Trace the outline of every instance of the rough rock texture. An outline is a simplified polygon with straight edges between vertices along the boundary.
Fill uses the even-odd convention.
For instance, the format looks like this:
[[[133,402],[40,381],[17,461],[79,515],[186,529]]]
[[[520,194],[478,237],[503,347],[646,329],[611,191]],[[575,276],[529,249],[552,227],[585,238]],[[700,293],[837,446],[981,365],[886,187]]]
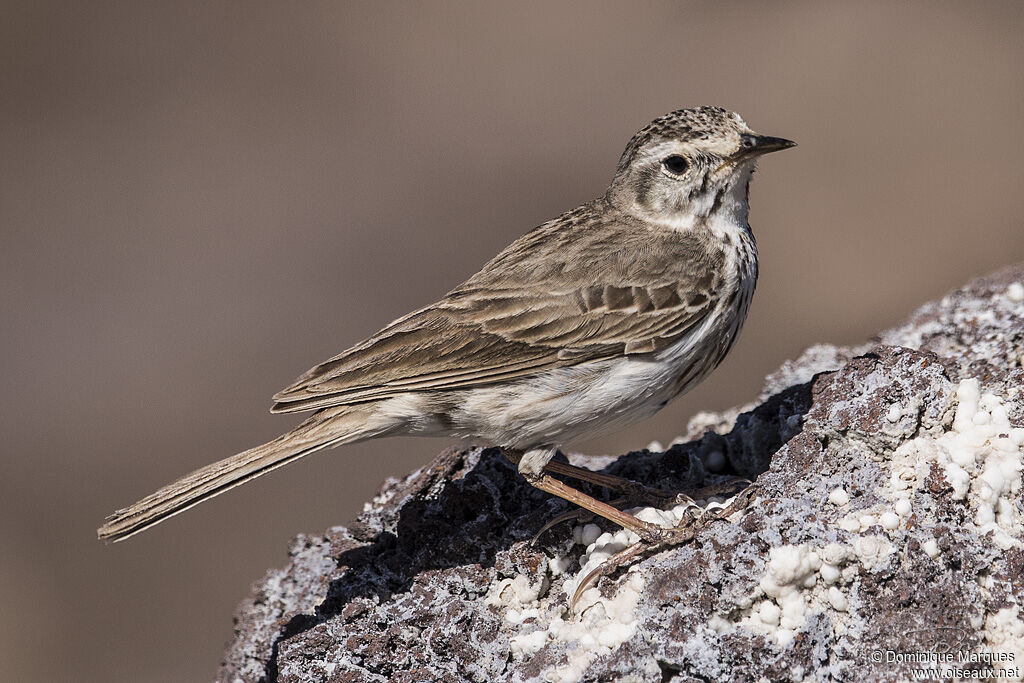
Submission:
[[[1024,670],[1024,540],[1021,465],[1024,454],[1024,265],[981,279],[915,312],[906,323],[858,349],[815,346],[768,377],[762,397],[744,409],[696,416],[684,441],[663,452],[642,451],[617,458],[572,458],[576,462],[670,489],[690,489],[733,473],[756,479],[756,498],[740,513],[705,526],[692,543],[649,556],[628,569],[600,579],[570,614],[566,607],[583,561],[598,559],[631,540],[610,525],[561,524],[530,545],[531,536],[568,505],[530,488],[497,450],[446,450],[430,465],[401,480],[389,480],[353,524],[295,540],[288,567],[269,572],[237,610],[235,634],[217,678],[221,681],[553,681],[906,680],[916,667]]]

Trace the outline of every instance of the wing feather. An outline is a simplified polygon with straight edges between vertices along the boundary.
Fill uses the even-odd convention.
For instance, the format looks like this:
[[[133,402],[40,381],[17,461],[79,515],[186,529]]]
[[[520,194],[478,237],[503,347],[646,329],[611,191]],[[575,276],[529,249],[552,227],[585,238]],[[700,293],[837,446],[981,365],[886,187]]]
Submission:
[[[275,412],[290,412],[379,399],[403,392],[454,389],[492,383],[572,364],[625,354],[653,352],[676,340],[709,312],[709,306],[694,308],[682,305],[644,311],[645,298],[632,296],[632,288],[621,287],[619,291],[630,292],[630,303],[615,299],[615,309],[599,308],[580,314],[575,294],[539,296],[532,291],[521,296],[529,308],[517,315],[493,318],[487,316],[489,297],[479,295],[471,309],[430,309],[402,324],[419,328],[399,331],[384,329],[376,342],[370,340],[306,373],[294,384],[275,396]]]

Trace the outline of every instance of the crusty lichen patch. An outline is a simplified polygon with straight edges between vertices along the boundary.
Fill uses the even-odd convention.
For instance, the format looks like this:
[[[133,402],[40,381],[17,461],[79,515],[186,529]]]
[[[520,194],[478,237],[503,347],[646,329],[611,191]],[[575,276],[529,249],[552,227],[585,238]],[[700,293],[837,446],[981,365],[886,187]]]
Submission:
[[[731,619],[714,613],[707,624],[719,634],[741,627],[766,635],[781,646],[788,645],[813,614],[828,614],[836,636],[846,633],[847,612],[856,611],[856,582],[861,569],[872,572],[886,565],[906,542],[905,530],[913,511],[913,496],[926,488],[933,464],[940,467],[952,489],[952,498],[968,507],[975,532],[1002,550],[1020,546],[1024,530],[1019,505],[1024,465],[1024,429],[1011,425],[1005,403],[992,392],[982,393],[977,379],[965,379],[957,385],[955,415],[946,428],[938,426],[902,443],[884,460],[892,475],[878,486],[875,493],[886,502],[846,512],[837,525],[848,534],[848,542],[816,547],[809,544],[772,546],[763,576],[747,607]],[[1016,618],[1017,606],[980,614],[986,625],[985,642],[1009,652],[1024,651],[1024,628]],[[850,507],[850,494],[838,486],[828,493],[827,504],[842,511]],[[929,538],[920,545],[926,556],[939,560],[942,551],[936,538]],[[898,422],[904,414],[899,405],[892,405],[885,415],[890,422]]]
[[[633,532],[623,529],[613,532],[603,532],[595,523],[574,525],[572,532],[573,547],[586,546],[580,557],[572,550],[549,559],[544,574],[530,576],[523,574],[504,579],[495,585],[486,598],[487,603],[499,609],[505,620],[516,632],[509,641],[513,658],[527,659],[549,644],[556,643],[565,645],[565,660],[543,672],[543,680],[559,683],[573,683],[583,679],[590,665],[597,657],[610,654],[635,634],[638,620],[637,605],[645,587],[645,578],[637,565],[628,568],[624,576],[616,580],[610,596],[594,585],[582,592],[572,610],[568,609],[580,583],[591,571],[640,540]],[[649,507],[627,510],[639,519],[668,528],[678,525],[691,504],[687,503],[664,509]],[[713,510],[730,502],[720,497],[714,497],[704,502]],[[560,586],[559,592],[548,592],[553,585]],[[568,571],[578,565],[576,572]]]
[[[566,645],[565,660],[544,672],[544,680],[567,683],[581,680],[589,665],[597,656],[610,653],[634,634],[636,627],[636,605],[644,587],[644,581],[637,571],[629,571],[608,597],[593,587],[581,595],[573,613],[567,607],[581,578],[595,566],[637,540],[636,536],[624,530],[613,533],[602,533],[595,524],[577,525],[573,531],[575,543],[586,545],[586,550],[579,560],[581,567],[575,575],[567,574],[566,569],[576,563],[576,557],[570,553],[549,560],[545,575],[531,577],[521,574],[496,584],[486,598],[487,603],[499,609],[514,633],[509,641],[513,658],[526,659],[553,642]],[[547,591],[553,580],[559,583],[562,590],[554,594]]]
[[[1020,510],[1014,502],[1020,497],[1024,464],[1024,429],[1011,425],[1005,403],[991,392],[982,393],[977,379],[970,378],[960,382],[956,392],[958,402],[952,428],[939,434],[924,434],[906,442],[896,449],[892,456],[892,472],[886,493],[901,510],[910,511],[915,492],[923,487],[929,475],[931,462],[939,465],[952,489],[952,497],[970,507],[979,535],[991,533],[993,542],[1002,549],[1019,546],[1024,529]]]

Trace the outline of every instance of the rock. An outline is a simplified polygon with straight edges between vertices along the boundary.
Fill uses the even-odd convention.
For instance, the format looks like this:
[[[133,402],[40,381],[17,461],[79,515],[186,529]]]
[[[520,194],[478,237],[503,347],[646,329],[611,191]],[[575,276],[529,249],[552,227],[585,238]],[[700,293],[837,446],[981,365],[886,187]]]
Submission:
[[[1024,662],[1024,500],[1021,482],[1024,445],[1024,270],[1022,265],[979,280],[915,312],[907,322],[859,348],[815,346],[768,377],[763,394],[750,406],[720,414],[700,414],[692,421],[685,440],[662,452],[634,452],[617,459],[573,456],[573,461],[665,488],[690,489],[736,474],[756,479],[757,494],[750,504],[727,520],[711,522],[688,544],[651,555],[584,592],[573,614],[566,607],[582,569],[629,542],[624,532],[604,523],[563,524],[528,543],[544,523],[570,506],[529,487],[496,449],[450,450],[407,478],[389,480],[355,523],[294,541],[289,566],[269,573],[236,612],[234,637],[218,675],[218,681],[609,681],[902,680],[914,676],[913,667],[1020,670]]]

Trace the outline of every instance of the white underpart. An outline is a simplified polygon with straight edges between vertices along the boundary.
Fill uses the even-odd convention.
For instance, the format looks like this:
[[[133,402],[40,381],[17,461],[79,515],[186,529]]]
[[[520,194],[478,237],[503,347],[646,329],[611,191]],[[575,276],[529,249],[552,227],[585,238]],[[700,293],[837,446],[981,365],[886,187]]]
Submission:
[[[499,445],[529,451],[521,462],[521,470],[537,474],[555,452],[553,447],[583,438],[591,438],[614,432],[656,413],[666,401],[673,399],[680,366],[701,353],[699,349],[710,338],[718,339],[723,332],[712,329],[726,324],[734,334],[743,320],[730,320],[725,316],[709,315],[684,337],[658,353],[588,362],[556,369],[500,385],[483,386],[459,392],[452,416],[453,426],[436,423],[431,406],[434,399],[427,394],[413,392],[381,401],[379,412],[411,433],[427,435],[452,435],[481,440],[488,444]]]

